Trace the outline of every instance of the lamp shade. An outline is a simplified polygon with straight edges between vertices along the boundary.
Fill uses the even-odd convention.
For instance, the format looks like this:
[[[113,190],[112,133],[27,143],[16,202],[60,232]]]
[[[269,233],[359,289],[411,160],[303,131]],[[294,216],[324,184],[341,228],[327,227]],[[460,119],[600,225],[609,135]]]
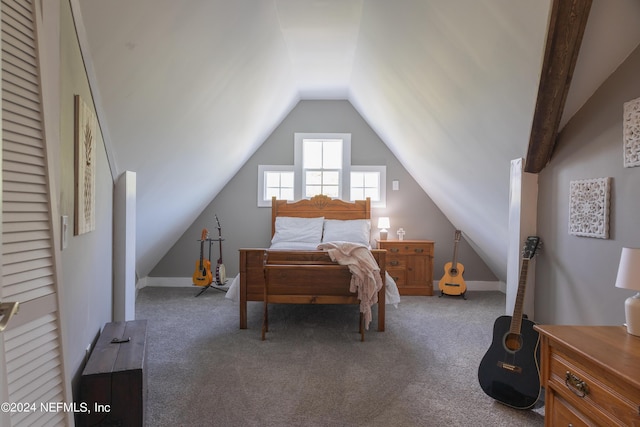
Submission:
[[[385,229],[390,228],[390,222],[389,217],[379,217],[378,222],[378,228],[381,229]]]
[[[619,288],[629,289],[633,290],[640,291],[640,248],[626,248],[625,246],[622,250],[615,286]]]

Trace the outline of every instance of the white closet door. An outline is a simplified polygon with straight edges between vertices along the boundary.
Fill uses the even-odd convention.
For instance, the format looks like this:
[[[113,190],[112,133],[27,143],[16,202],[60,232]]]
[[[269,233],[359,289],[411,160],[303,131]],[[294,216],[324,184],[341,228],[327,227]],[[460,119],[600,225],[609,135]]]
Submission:
[[[15,412],[0,411],[0,426],[67,425],[70,419],[69,412],[47,410],[39,405],[50,402],[69,402],[65,382],[58,308],[56,264],[50,191],[41,97],[42,92],[38,52],[36,5],[30,0],[2,0],[1,8],[2,72],[2,238],[0,302],[19,301],[20,309],[0,335],[0,399],[14,405]]]

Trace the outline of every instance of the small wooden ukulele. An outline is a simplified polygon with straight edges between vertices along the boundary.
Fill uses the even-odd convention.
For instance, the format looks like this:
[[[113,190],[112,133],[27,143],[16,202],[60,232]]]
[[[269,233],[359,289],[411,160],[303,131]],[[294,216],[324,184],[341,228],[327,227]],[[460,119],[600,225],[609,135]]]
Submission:
[[[445,264],[444,269],[444,274],[439,283],[439,288],[441,292],[441,296],[445,294],[448,295],[461,295],[465,298],[466,288],[466,283],[463,278],[464,266],[457,261],[457,249],[461,236],[461,230],[455,230],[454,247],[452,261]]]
[[[216,282],[219,286],[225,284],[226,280],[226,273],[222,258],[222,240],[223,240],[221,232],[221,227],[220,222],[216,214],[215,217],[217,223],[219,246],[219,257],[217,261],[216,272]]]
[[[478,372],[479,385],[487,395],[504,404],[517,409],[526,409],[533,408],[541,397],[541,387],[539,365],[539,334],[534,329],[534,323],[523,315],[523,305],[529,260],[534,256],[540,244],[539,237],[531,236],[527,238],[524,250],[518,289],[513,316],[504,315],[497,318],[494,324],[492,344],[481,361]]]
[[[201,246],[200,251],[200,256],[196,263],[195,271],[193,275],[193,284],[197,286],[209,286],[213,280],[213,276],[211,270],[211,264],[209,260],[204,258],[204,243],[208,238],[208,231],[205,227],[202,231],[200,243]]]

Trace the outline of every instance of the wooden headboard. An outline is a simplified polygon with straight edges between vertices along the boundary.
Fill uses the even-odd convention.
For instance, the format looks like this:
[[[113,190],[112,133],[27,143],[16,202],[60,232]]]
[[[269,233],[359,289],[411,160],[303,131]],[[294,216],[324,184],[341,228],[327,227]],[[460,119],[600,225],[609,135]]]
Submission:
[[[277,216],[298,217],[310,218],[317,217],[324,217],[328,219],[338,219],[342,220],[361,219],[371,219],[370,199],[347,202],[337,199],[333,199],[324,195],[317,195],[310,199],[304,199],[297,202],[289,202],[285,200],[278,200],[274,197],[272,200],[272,237],[275,233],[275,221]]]

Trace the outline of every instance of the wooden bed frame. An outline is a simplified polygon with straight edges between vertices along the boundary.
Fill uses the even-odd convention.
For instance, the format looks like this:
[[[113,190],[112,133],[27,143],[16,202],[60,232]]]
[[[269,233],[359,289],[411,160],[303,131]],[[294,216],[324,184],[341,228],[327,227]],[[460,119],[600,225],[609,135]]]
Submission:
[[[299,295],[295,295],[295,300],[287,301],[303,304],[359,304],[359,299],[349,291],[351,275],[347,266],[342,266],[332,261],[326,251],[317,250],[313,251],[293,251],[279,250],[275,259],[271,250],[271,258],[280,264],[289,264],[298,266],[298,271],[292,281],[299,283],[304,282]],[[323,196],[316,196],[310,199],[291,203],[283,200],[272,199],[272,236],[275,232],[275,217],[280,216],[311,218],[323,216],[327,219],[370,219],[370,200],[347,202]],[[265,286],[264,267],[266,249],[244,248],[240,250],[240,329],[247,329],[247,301],[264,301]],[[371,249],[371,251],[379,266],[384,287],[378,292],[378,331],[385,331],[385,272],[386,250]]]

